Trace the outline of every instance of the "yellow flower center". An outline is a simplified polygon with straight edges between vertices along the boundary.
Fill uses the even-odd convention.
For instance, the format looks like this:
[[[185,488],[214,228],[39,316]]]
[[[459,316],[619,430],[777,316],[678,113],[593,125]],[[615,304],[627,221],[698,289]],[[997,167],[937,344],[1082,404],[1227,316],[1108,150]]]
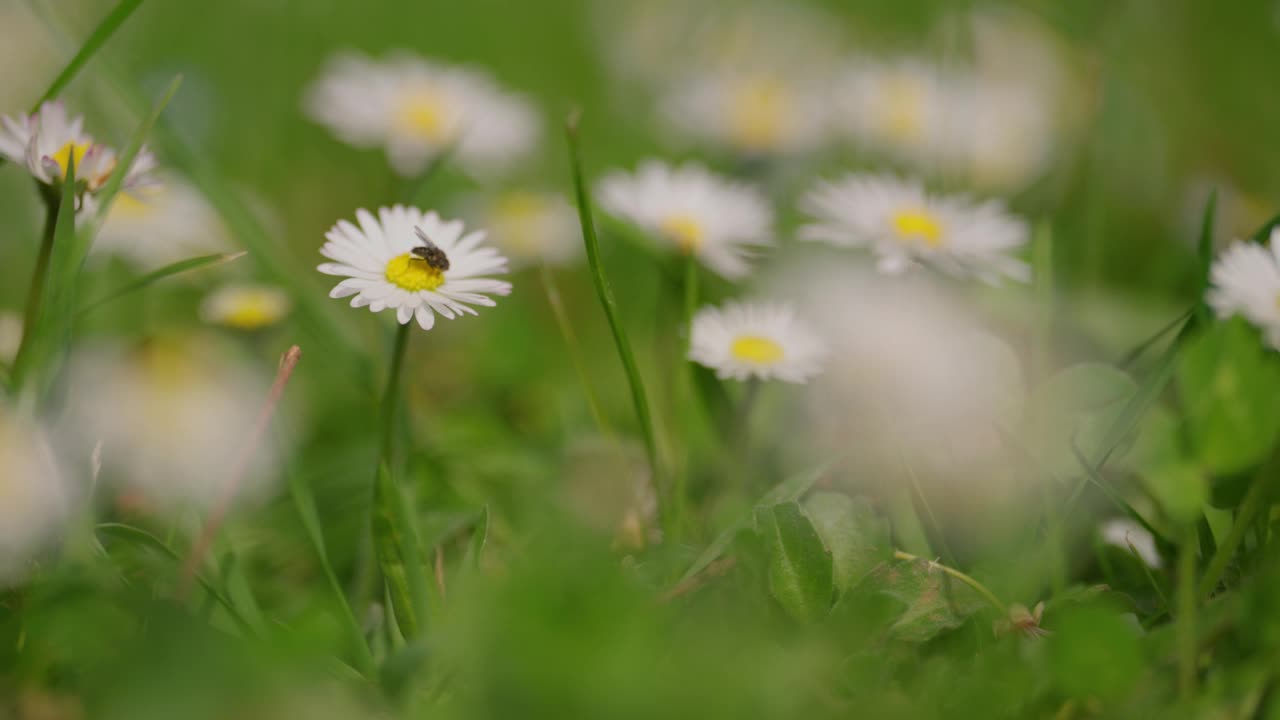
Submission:
[[[52,155],[51,159],[57,164],[61,178],[65,179],[70,163],[73,157],[77,172],[77,176],[83,178],[81,171],[84,157],[91,148],[91,143],[77,143],[70,141]]]
[[[134,219],[146,217],[153,211],[153,204],[129,192],[120,192],[115,198],[110,211],[112,216]]]
[[[765,150],[776,146],[781,138],[784,124],[785,91],[778,83],[757,81],[740,88],[733,97],[729,114],[731,134],[737,144],[749,150]]]
[[[444,283],[444,275],[442,271],[433,267],[424,259],[407,253],[396,257],[386,265],[385,276],[388,281],[400,288],[412,292],[424,290],[434,290]]]
[[[660,231],[678,245],[684,252],[689,253],[697,251],[702,245],[704,238],[704,231],[700,222],[695,218],[689,215],[680,214],[670,216],[660,224]]]
[[[733,341],[730,348],[731,355],[737,360],[757,364],[771,364],[780,361],[784,356],[783,347],[773,340],[768,338],[757,336],[740,336]]]
[[[449,139],[450,129],[445,104],[438,94],[430,91],[421,91],[404,99],[400,107],[397,120],[400,127],[405,131],[433,143],[444,143]]]
[[[916,241],[921,241],[929,247],[934,248],[940,247],[944,243],[943,236],[944,228],[938,219],[932,214],[924,210],[901,210],[893,216],[893,226],[899,237],[903,242]]]
[[[281,320],[284,310],[276,293],[251,290],[244,290],[235,295],[217,319],[223,325],[243,330],[257,330],[271,325]]]
[[[881,109],[884,128],[890,138],[905,143],[915,142],[923,137],[924,93],[917,83],[905,78],[899,78],[891,81],[886,89],[883,100],[884,104]]]

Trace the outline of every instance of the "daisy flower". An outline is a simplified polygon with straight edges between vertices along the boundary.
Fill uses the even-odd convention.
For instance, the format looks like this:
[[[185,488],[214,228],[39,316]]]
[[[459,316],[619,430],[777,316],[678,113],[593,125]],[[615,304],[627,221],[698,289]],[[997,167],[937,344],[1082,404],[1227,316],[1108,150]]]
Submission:
[[[1239,314],[1263,331],[1269,343],[1276,349],[1280,349],[1280,227],[1272,231],[1267,246],[1237,240],[1223,252],[1211,267],[1210,276],[1211,287],[1205,299],[1220,317],[1224,318]]]
[[[37,181],[46,186],[54,186],[65,179],[69,164],[74,160],[78,187],[90,194],[95,193],[104,186],[117,165],[117,157],[114,150],[95,141],[83,131],[83,116],[69,118],[61,101],[50,101],[43,104],[34,114],[0,118],[0,155],[17,164],[22,164]],[[150,181],[149,174],[155,167],[154,158],[144,149],[135,159],[124,181],[123,188],[140,186]]]
[[[565,265],[577,262],[584,250],[576,210],[560,194],[524,191],[510,191],[476,203],[494,244],[511,259],[513,265],[528,266],[540,264],[553,265]]]
[[[419,174],[435,156],[450,150],[459,164],[473,174],[490,174],[503,168],[534,148],[539,130],[539,118],[526,99],[502,90],[492,78],[479,70],[430,62],[408,54],[398,54],[383,63],[353,52],[334,57],[305,97],[305,110],[314,120],[330,129],[339,139],[358,147],[383,147],[394,170],[405,177]]]
[[[362,208],[355,214],[360,227],[341,219],[328,233],[321,254],[333,261],[317,266],[321,273],[346,277],[329,293],[332,298],[352,297],[351,307],[369,307],[373,313],[393,308],[401,325],[415,318],[422,329],[431,330],[437,313],[450,320],[464,314],[477,314],[472,305],[493,306],[497,303],[488,295],[509,295],[512,284],[483,276],[508,272],[507,261],[496,249],[483,246],[485,231],[465,232],[462,220],[444,221],[433,211],[425,214],[417,208],[398,206],[379,209],[377,217]]]
[[[673,89],[662,102],[662,113],[667,123],[675,130],[697,140],[717,145],[745,155],[769,155],[802,153],[820,146],[827,138],[827,103],[824,89],[813,84],[802,84],[776,73],[727,70],[708,72],[688,78]]]
[[[1028,228],[1024,222],[1008,214],[998,201],[975,202],[961,196],[937,196],[926,191],[921,183],[889,176],[851,174],[836,182],[823,182],[805,197],[802,208],[816,220],[800,229],[802,238],[843,246],[867,247],[877,256],[880,272],[896,275],[923,263],[955,276],[974,276],[992,284],[1005,277],[1028,282],[1030,266],[1009,254],[1028,242]]]
[[[43,433],[6,408],[0,405],[0,586],[19,581],[26,575],[27,566],[61,534],[70,506],[69,495],[58,470],[56,462]]]
[[[847,131],[862,146],[870,150],[918,165],[932,156],[942,144],[947,115],[949,80],[931,64],[914,58],[897,60],[861,62],[853,66],[838,85],[833,95],[838,125]]]
[[[1136,552],[1138,558],[1152,569],[1159,569],[1163,563],[1156,546],[1154,538],[1148,530],[1133,520],[1126,518],[1114,518],[1103,523],[1099,528],[1099,533],[1104,543],[1114,546],[1128,553]]]
[[[262,285],[230,285],[221,288],[208,295],[200,305],[200,316],[205,322],[241,330],[253,331],[274,325],[286,317],[291,307],[287,294],[279,288]]]
[[[754,304],[730,302],[722,308],[708,307],[701,309],[692,320],[689,359],[714,370],[721,379],[777,379],[793,383],[803,383],[819,373],[825,354],[825,346],[807,326],[798,319],[791,306],[778,304]]]
[[[231,243],[219,217],[200,192],[185,182],[166,176],[163,183],[137,188],[118,194],[94,242],[93,252],[117,255],[140,267],[158,267],[197,256],[229,251]]]
[[[696,163],[674,168],[657,160],[641,164],[633,175],[620,172],[609,174],[600,183],[599,196],[602,207],[615,216],[630,222],[686,254],[693,254],[705,265],[726,278],[740,278],[749,272],[752,247],[772,245],[773,213],[762,195],[751,187],[723,179]]]

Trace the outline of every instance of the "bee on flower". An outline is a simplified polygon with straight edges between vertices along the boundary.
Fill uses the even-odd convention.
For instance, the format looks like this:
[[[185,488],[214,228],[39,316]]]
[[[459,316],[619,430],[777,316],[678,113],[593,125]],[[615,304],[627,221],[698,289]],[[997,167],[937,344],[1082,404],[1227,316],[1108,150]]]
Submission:
[[[496,249],[484,245],[486,232],[480,229],[467,232],[461,220],[445,221],[436,213],[398,205],[379,209],[377,217],[363,208],[356,212],[357,225],[342,219],[328,232],[320,253],[331,261],[318,266],[319,272],[345,278],[329,293],[332,298],[351,297],[351,307],[368,307],[372,312],[393,309],[401,326],[415,319],[425,331],[434,327],[436,314],[450,319],[466,314],[478,314],[473,306],[496,306],[490,295],[509,295],[512,284],[485,276],[508,272],[507,260]]]
[[[773,244],[773,212],[762,194],[750,186],[724,179],[695,163],[674,167],[659,161],[649,161],[640,165],[635,173],[613,172],[600,181],[598,193],[602,207],[611,214],[644,230],[654,239],[698,260],[719,275],[731,279],[741,278],[751,272],[750,260],[756,249]]]
[[[407,54],[397,54],[381,62],[356,53],[345,53],[332,58],[303,100],[307,114],[343,141],[360,148],[382,147],[394,171],[409,178],[418,174],[434,159],[447,152],[467,171],[477,175],[490,175],[505,169],[533,149],[540,129],[539,117],[526,99],[502,89],[490,76],[479,70],[432,62]]]
[[[38,183],[48,188],[58,186],[65,180],[69,165],[74,162],[77,181],[76,196],[82,203],[80,209],[91,206],[94,194],[103,188],[118,165],[116,152],[108,146],[97,142],[83,131],[83,116],[69,118],[61,101],[45,102],[34,114],[0,118],[0,156],[25,167]],[[122,187],[128,189],[142,186],[152,182],[151,173],[156,165],[154,157],[144,149],[136,157],[124,179]]]
[[[252,284],[242,285],[226,285],[207,295],[200,305],[200,316],[207,323],[245,331],[255,331],[277,324],[287,316],[291,308],[291,303],[287,294],[278,287]]]
[[[1273,348],[1280,350],[1280,227],[1273,230],[1266,245],[1237,240],[1221,253],[1210,269],[1211,286],[1205,300],[1221,319],[1239,315],[1263,332],[1267,341]]]
[[[1005,277],[1026,283],[1030,278],[1030,267],[1012,255],[1028,241],[1029,231],[1025,222],[1007,213],[999,201],[977,202],[963,196],[944,196],[928,192],[920,182],[884,175],[850,174],[834,182],[823,182],[808,193],[801,204],[813,221],[800,230],[802,238],[844,247],[867,247],[877,258],[877,269],[886,274],[899,274],[923,264],[958,277],[975,277],[993,285]]]
[[[799,319],[791,306],[783,304],[759,304],[730,302],[722,308],[708,307],[701,309],[692,320],[689,356],[691,360],[714,370],[719,378],[740,380],[755,379],[767,380],[776,379],[791,383],[804,383],[820,372],[826,353],[825,345],[809,327]]]

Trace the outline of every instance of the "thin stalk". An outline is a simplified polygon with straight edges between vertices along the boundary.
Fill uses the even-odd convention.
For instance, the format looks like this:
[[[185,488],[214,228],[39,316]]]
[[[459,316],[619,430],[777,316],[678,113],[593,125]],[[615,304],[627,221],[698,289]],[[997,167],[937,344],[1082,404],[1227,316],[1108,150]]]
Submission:
[[[59,208],[61,201],[60,193],[49,189],[43,189],[42,194],[46,207],[46,218],[36,261],[29,287],[24,314],[21,340],[12,365],[12,384],[14,388],[20,387],[25,375],[31,349],[31,345],[41,312],[44,294],[54,243]]]
[[[558,288],[551,271],[546,265],[541,265],[539,269],[544,291],[561,335],[565,343],[570,359],[584,392],[590,412],[600,431],[608,438],[613,438],[613,430],[608,422],[583,362],[581,348],[566,311]]]
[[[626,374],[651,473],[661,501],[659,511],[667,531],[674,529],[670,494],[659,460],[654,426],[644,385],[631,346],[600,258],[599,241],[592,213],[592,202],[583,173],[578,138],[579,113],[574,112],[565,125],[575,192],[586,251],[596,291],[608,321],[618,353]]]
[[[982,596],[990,605],[1004,616],[1008,615],[1008,607],[992,592],[977,580],[962,572],[946,565],[933,561],[927,561],[932,569],[936,569],[968,585]],[[913,554],[898,550],[892,555],[896,559],[912,562],[924,560],[922,558]]]
[[[1268,472],[1269,466],[1258,472],[1241,504],[1228,535],[1218,547],[1199,585],[1199,597],[1206,598],[1211,595],[1216,588],[1228,564],[1245,537],[1246,532],[1254,517],[1267,504]]]
[[[1184,533],[1184,537],[1180,546],[1178,560],[1175,629],[1178,659],[1178,684],[1181,697],[1187,699],[1193,695],[1196,682],[1196,657],[1197,653],[1196,630],[1196,616],[1197,602],[1195,573],[1196,565],[1196,535],[1193,528]]]

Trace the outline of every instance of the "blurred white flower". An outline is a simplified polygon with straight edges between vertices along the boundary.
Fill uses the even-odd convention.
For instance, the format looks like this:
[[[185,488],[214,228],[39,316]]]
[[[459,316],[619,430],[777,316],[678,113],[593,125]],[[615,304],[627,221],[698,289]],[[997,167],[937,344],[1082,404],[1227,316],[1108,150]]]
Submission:
[[[560,194],[517,190],[502,193],[475,203],[492,242],[511,260],[513,266],[525,266],[543,264],[555,266],[572,264],[581,258],[584,246],[576,211]]]
[[[945,130],[948,120],[948,79],[932,65],[923,61],[909,58],[884,61],[865,61],[854,63],[837,86],[834,96],[838,125],[847,131],[865,149],[922,167],[935,157],[946,140]]]
[[[1007,213],[1001,203],[993,200],[978,203],[962,196],[941,196],[928,193],[920,182],[883,175],[850,174],[836,182],[822,182],[803,199],[803,209],[817,221],[800,229],[802,238],[843,246],[868,248],[878,259],[878,268],[885,274],[900,274],[922,263],[955,276],[972,276],[993,284],[1006,277],[1025,282],[1031,278],[1028,264],[1010,255],[1028,241],[1029,230],[1024,222]]]
[[[265,285],[227,285],[207,295],[200,305],[200,316],[205,322],[248,331],[258,330],[278,323],[287,316],[291,308],[291,303],[287,294],[279,288]]]
[[[351,307],[369,307],[373,313],[392,308],[402,326],[415,318],[425,331],[434,327],[436,313],[450,320],[466,313],[477,314],[472,305],[491,307],[497,303],[488,295],[509,295],[512,284],[482,276],[507,273],[507,261],[497,250],[482,245],[487,234],[481,230],[465,233],[461,220],[443,221],[434,211],[424,214],[418,208],[399,206],[380,208],[378,218],[362,208],[356,214],[360,228],[343,219],[328,231],[321,254],[334,261],[317,266],[321,273],[346,277],[329,293],[332,298],[353,297]]]
[[[613,172],[599,183],[599,197],[602,207],[612,214],[630,222],[685,254],[693,254],[710,269],[727,278],[741,278],[750,271],[751,248],[772,245],[773,213],[763,195],[752,187],[724,179],[695,163],[674,167],[658,161],[649,161],[640,165],[636,173]]]
[[[689,359],[715,370],[721,379],[745,380],[755,378],[764,380],[777,379],[793,383],[804,383],[820,372],[825,354],[825,347],[818,337],[799,319],[791,306],[783,304],[756,304],[729,302],[722,308],[708,307],[701,309],[692,320]]]
[[[225,252],[230,248],[230,242],[220,219],[199,191],[185,182],[167,176],[163,183],[134,189],[117,195],[93,246],[94,252],[116,254],[141,267],[155,268],[202,255]]]
[[[61,101],[48,101],[35,114],[0,118],[0,156],[25,167],[37,181],[49,187],[64,181],[70,162],[75,161],[77,186],[91,194],[102,188],[116,168],[117,158],[115,151],[107,146],[96,142],[83,131],[83,116],[69,118]],[[155,166],[154,158],[144,149],[134,160],[122,187],[133,188],[150,182],[150,174]]]
[[[1129,518],[1114,518],[1103,523],[1098,530],[1103,541],[1128,553],[1136,552],[1138,558],[1152,569],[1159,569],[1163,563],[1157,549],[1154,538],[1146,528]]]
[[[948,117],[938,149],[938,165],[946,172],[980,188],[999,190],[1016,190],[1040,175],[1048,165],[1057,135],[1054,104],[1043,87],[1017,82],[998,82],[979,76],[964,76],[955,79],[956,85],[949,96]]]
[[[1280,349],[1280,227],[1272,231],[1267,246],[1245,241],[1236,241],[1219,255],[1210,270],[1211,287],[1206,294],[1206,301],[1216,312],[1219,317],[1225,318],[1238,314],[1263,331],[1268,342],[1276,349]]]
[[[268,389],[268,379],[209,339],[198,338],[184,342],[160,340],[129,351],[105,347],[86,349],[73,358],[67,420],[72,442],[85,451],[100,444],[103,476],[116,482],[121,488],[139,494],[143,503],[165,509],[214,507],[225,499],[237,461],[248,442]],[[270,443],[262,443],[236,490],[236,500],[257,499],[267,493],[277,479],[278,450]]]
[[[404,176],[415,176],[441,153],[450,152],[461,167],[475,174],[489,174],[503,169],[533,149],[540,129],[539,117],[527,99],[501,89],[491,77],[482,71],[430,62],[409,54],[397,54],[381,62],[356,53],[344,53],[333,58],[307,93],[304,103],[310,117],[329,128],[339,139],[358,147],[383,147],[394,170]]]
[[[800,153],[816,149],[828,139],[827,90],[807,75],[785,75],[764,71],[717,70],[690,75],[674,86],[663,98],[661,108],[664,119],[673,129],[694,139],[750,156]]]
[[[0,311],[0,362],[7,364],[11,363],[15,357],[21,343],[24,325],[22,315],[16,312],[8,311]]]
[[[0,404],[0,587],[21,580],[32,560],[56,540],[62,529],[70,508],[70,496],[57,467],[57,463],[41,431]]]

